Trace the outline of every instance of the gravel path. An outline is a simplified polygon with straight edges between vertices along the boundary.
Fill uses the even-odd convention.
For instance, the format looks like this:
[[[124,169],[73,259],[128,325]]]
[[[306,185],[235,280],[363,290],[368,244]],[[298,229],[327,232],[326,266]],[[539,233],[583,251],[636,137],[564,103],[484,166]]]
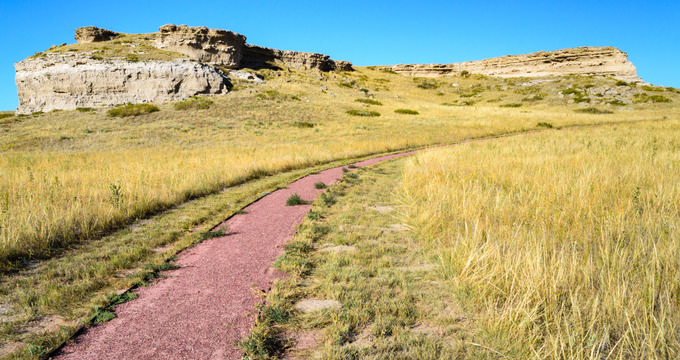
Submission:
[[[242,352],[234,345],[248,334],[255,321],[254,307],[260,301],[257,292],[267,291],[274,280],[285,275],[272,267],[272,263],[283,251],[282,245],[294,235],[296,228],[312,205],[286,206],[285,201],[295,192],[305,200],[311,201],[322,191],[314,188],[315,183],[321,181],[328,185],[337,182],[343,175],[342,168],[334,168],[301,179],[291,184],[285,189],[277,190],[245,208],[246,213],[234,216],[219,226],[229,230],[226,236],[207,240],[179,254],[176,262],[179,267],[151,286],[137,289],[138,299],[118,306],[115,310],[117,317],[109,322],[89,329],[77,338],[75,342],[64,347],[53,359],[241,359]],[[365,166],[396,157],[414,154],[410,152],[376,158],[356,163],[355,166]]]

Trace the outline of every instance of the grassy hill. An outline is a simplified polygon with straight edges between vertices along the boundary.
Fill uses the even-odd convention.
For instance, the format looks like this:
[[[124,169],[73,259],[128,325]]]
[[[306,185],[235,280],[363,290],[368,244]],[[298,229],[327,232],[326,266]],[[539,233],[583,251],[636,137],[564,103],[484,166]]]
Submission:
[[[6,280],[0,283],[1,305],[10,308],[11,320],[2,322],[0,341],[30,343],[37,356],[60,343],[110,299],[111,292],[152,276],[175,252],[201,239],[201,229],[233,213],[243,204],[299,175],[369,155],[512,133],[597,124],[678,120],[680,97],[677,89],[630,85],[611,78],[570,76],[544,79],[503,79],[472,75],[439,79],[411,78],[367,67],[353,72],[322,73],[282,67],[283,71],[253,70],[268,82],[262,86],[239,81],[231,94],[176,103],[156,104],[158,111],[119,117],[123,109],[81,109],[23,116],[1,115],[0,124],[0,270]],[[43,336],[18,330],[47,315],[60,317],[70,326],[55,335]],[[171,252],[155,252],[154,248],[170,246]]]

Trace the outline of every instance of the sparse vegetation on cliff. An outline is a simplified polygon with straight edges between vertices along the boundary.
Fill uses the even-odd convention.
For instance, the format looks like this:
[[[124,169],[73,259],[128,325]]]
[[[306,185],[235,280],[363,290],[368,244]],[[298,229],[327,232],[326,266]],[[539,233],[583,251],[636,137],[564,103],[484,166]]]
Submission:
[[[119,106],[107,111],[107,114],[112,117],[126,117],[142,115],[151,113],[156,112],[160,110],[157,105],[142,103],[144,104],[130,104]]]

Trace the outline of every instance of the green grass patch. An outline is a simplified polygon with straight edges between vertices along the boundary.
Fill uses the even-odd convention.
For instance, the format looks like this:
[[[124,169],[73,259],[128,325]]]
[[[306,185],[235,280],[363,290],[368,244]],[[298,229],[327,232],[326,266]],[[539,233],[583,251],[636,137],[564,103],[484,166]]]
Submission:
[[[291,123],[291,126],[298,128],[314,128],[316,124],[314,123],[309,122],[305,121],[293,121],[295,122]]]
[[[651,95],[644,93],[639,93],[634,95],[634,102],[637,103],[668,103],[672,102],[672,100],[662,95],[654,94],[656,95]]]
[[[409,109],[397,109],[393,112],[400,114],[414,115],[418,115],[419,113],[418,111]]]
[[[352,110],[347,110],[346,113],[353,116],[376,117],[382,115],[379,113],[380,112],[363,110],[351,109]]]
[[[370,105],[377,105],[379,106],[384,105],[379,101],[375,100],[366,98],[359,98],[354,101]]]
[[[539,122],[537,125],[537,127],[541,128],[552,129],[554,127],[552,123],[546,122]]]
[[[156,105],[149,104],[143,103],[145,104],[129,104],[116,107],[107,111],[107,115],[111,117],[125,117],[136,116],[156,112],[160,110]]]
[[[500,107],[509,108],[517,108],[522,106],[522,104],[520,103],[507,103],[509,104],[504,104],[500,105]]]
[[[325,183],[321,182],[316,182],[314,185],[315,189],[323,189],[327,188],[327,185]]]
[[[606,103],[614,106],[623,106],[627,105],[626,103],[618,99],[614,99],[614,100],[607,101]]]
[[[613,111],[607,110],[602,110],[595,107],[585,107],[587,108],[577,109],[574,110],[575,112],[593,114],[613,114]]]
[[[276,101],[293,100],[298,101],[302,100],[298,96],[290,94],[285,94],[280,92],[276,90],[266,90],[256,95],[256,99],[261,100],[271,100]]]
[[[302,199],[299,194],[295,193],[288,198],[286,202],[286,206],[290,206],[303,205],[307,203],[307,202]]]
[[[78,107],[75,109],[79,112],[91,112],[95,111],[95,109],[91,107]]]
[[[209,109],[214,102],[208,98],[194,96],[184,100],[179,101],[174,104],[174,109],[177,110],[202,109]]]

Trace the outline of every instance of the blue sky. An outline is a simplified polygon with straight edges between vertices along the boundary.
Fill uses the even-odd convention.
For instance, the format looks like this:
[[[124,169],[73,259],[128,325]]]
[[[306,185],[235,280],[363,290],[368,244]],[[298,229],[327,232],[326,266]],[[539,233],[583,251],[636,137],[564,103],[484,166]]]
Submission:
[[[666,1],[514,1],[371,1],[235,1],[68,1],[0,1],[0,110],[15,110],[18,104],[13,64],[54,44],[74,43],[74,28],[91,25],[128,33],[154,32],[163,24],[171,23],[227,29],[246,35],[248,43],[280,49],[326,53],[335,59],[352,61],[355,65],[370,65],[408,63],[448,63],[580,46],[615,46],[626,52],[643,79],[656,85],[680,87],[680,0]]]

